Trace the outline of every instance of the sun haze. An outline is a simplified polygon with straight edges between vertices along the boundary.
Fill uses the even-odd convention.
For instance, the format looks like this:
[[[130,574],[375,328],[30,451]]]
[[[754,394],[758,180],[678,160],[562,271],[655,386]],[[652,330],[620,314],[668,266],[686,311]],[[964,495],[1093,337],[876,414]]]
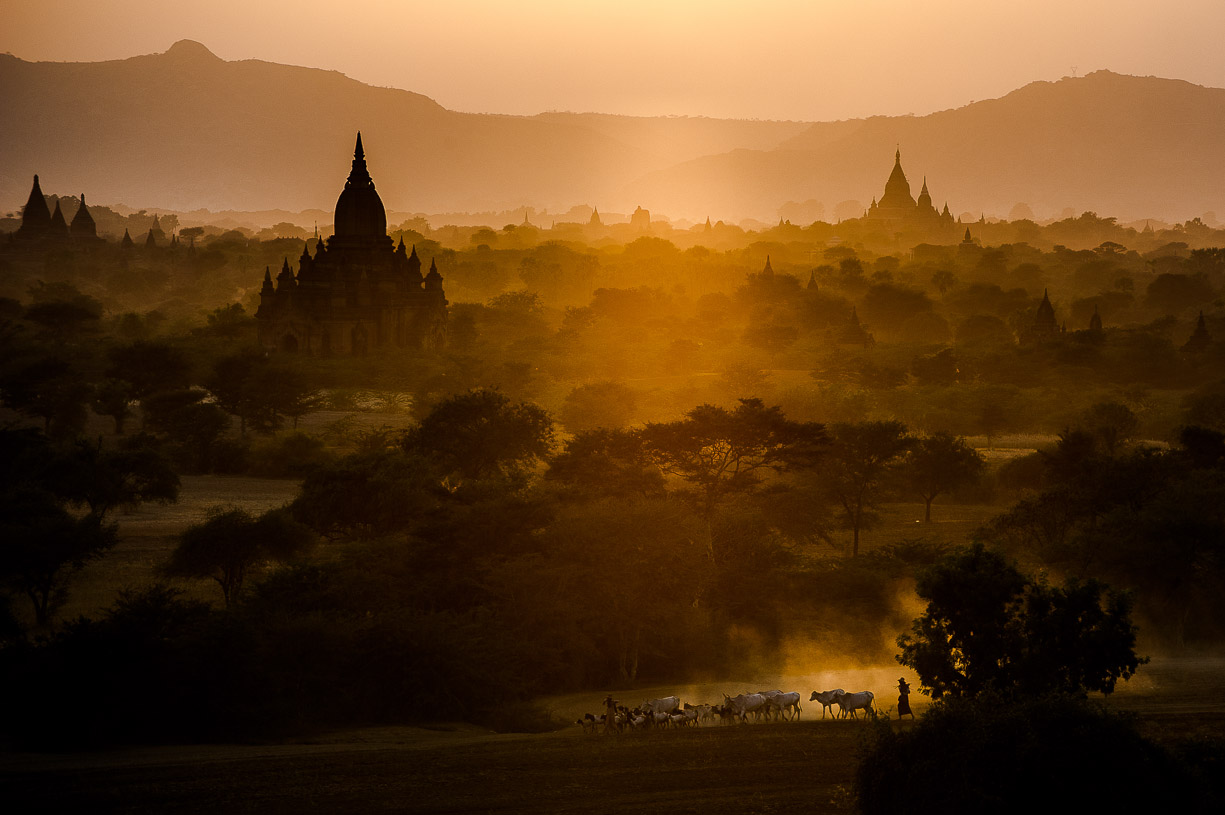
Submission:
[[[196,39],[225,60],[255,59],[333,69],[366,83],[422,92],[451,110],[529,115],[548,110],[593,111],[643,116],[666,115],[815,120],[930,112],[1002,94],[1025,83],[1106,68],[1120,73],[1174,77],[1217,87],[1225,73],[1225,55],[1214,39],[1225,23],[1225,5],[1213,0],[1182,0],[1164,5],[1136,0],[986,4],[966,0],[837,2],[802,0],[648,2],[644,0],[582,3],[536,0],[510,4],[481,0],[428,4],[294,0],[186,2],[169,14],[164,3],[136,0],[105,4],[64,0],[55,16],[27,3],[2,0],[6,22],[0,48],[28,61],[97,61],[163,51],[180,38]]]

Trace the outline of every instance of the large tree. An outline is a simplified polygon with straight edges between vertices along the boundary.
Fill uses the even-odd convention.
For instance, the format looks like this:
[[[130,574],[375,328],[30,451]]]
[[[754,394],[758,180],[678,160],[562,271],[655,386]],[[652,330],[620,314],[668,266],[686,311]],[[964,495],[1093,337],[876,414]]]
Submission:
[[[989,690],[1003,694],[1020,694],[1112,692],[1119,679],[1128,679],[1145,660],[1135,655],[1136,630],[1131,621],[1131,596],[1114,592],[1097,581],[1068,580],[1061,588],[1028,578],[1003,556],[980,543],[954,553],[919,574],[916,591],[928,603],[923,614],[914,621],[911,632],[898,638],[901,653],[896,660],[917,672],[924,692],[934,697],[973,697]]]
[[[53,445],[40,431],[1,429],[0,434],[0,580],[30,599],[37,624],[45,627],[66,598],[68,578],[75,571],[112,548],[116,540],[115,526],[104,522],[109,511],[118,506],[135,505],[148,500],[172,501],[177,497],[178,479],[158,453],[146,448],[105,450],[99,445],[82,441]],[[68,510],[71,505],[88,507],[87,514]]]
[[[512,475],[549,454],[554,438],[553,422],[545,410],[529,402],[514,402],[497,390],[481,389],[449,397],[438,404],[423,418],[418,426],[406,434],[403,445],[406,451],[420,453],[435,460],[444,468],[467,478],[482,478],[497,475]]]
[[[778,406],[766,407],[759,398],[740,399],[738,407],[733,410],[707,404],[689,410],[684,420],[667,423],[649,423],[640,433],[648,453],[663,472],[678,477],[688,485],[689,492],[709,527],[717,508],[733,495],[754,492],[767,474],[815,466],[825,453],[829,441],[822,424],[788,420]]]
[[[663,497],[665,485],[662,474],[649,455],[640,434],[632,430],[599,428],[580,433],[565,442],[563,450],[550,459],[545,478],[572,490],[592,495],[611,496]]]
[[[183,533],[179,543],[165,567],[166,574],[179,577],[210,578],[220,585],[227,608],[237,601],[250,570],[262,564],[286,559],[306,549],[313,540],[309,530],[295,521],[287,510],[272,510],[256,518],[241,509],[217,508],[205,522],[192,526]]]
[[[436,471],[423,456],[396,450],[376,450],[353,454],[313,470],[304,481],[298,496],[291,506],[295,518],[326,537],[375,538],[407,530],[433,510],[446,492]]]
[[[115,525],[104,524],[99,516],[93,514],[78,518],[67,511],[51,493],[41,490],[23,489],[0,494],[0,580],[26,596],[32,603],[36,626],[47,626],[56,611],[62,607],[67,597],[68,576],[113,547],[117,539]]]
[[[882,486],[895,472],[913,443],[905,425],[896,421],[871,421],[858,423],[840,423],[833,426],[833,441],[821,473],[821,484],[840,508],[845,526],[852,530],[852,556],[858,556],[861,530],[872,521],[874,508]]]
[[[983,467],[983,458],[962,439],[944,432],[916,440],[904,465],[905,477],[912,488],[922,496],[925,502],[924,523],[931,523],[931,506],[936,497],[958,487],[971,482],[981,474]]]
[[[152,447],[138,444],[128,445],[116,450],[106,449],[100,443],[78,440],[49,463],[48,475],[57,494],[73,503],[86,506],[90,514],[103,518],[117,507],[132,507],[145,502],[172,503],[177,500],[180,484],[179,479],[164,456]]]

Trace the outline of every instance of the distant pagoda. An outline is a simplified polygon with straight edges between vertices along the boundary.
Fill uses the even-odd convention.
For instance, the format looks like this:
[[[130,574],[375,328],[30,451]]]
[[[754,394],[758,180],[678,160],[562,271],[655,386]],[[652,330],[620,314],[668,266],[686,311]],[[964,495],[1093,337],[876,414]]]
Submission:
[[[865,219],[895,229],[908,229],[931,230],[950,228],[955,225],[946,202],[943,212],[937,211],[933,205],[925,176],[918,200],[911,196],[910,185],[902,168],[899,148],[895,153],[895,165],[886,183],[884,195],[878,201],[874,198],[865,215]]]

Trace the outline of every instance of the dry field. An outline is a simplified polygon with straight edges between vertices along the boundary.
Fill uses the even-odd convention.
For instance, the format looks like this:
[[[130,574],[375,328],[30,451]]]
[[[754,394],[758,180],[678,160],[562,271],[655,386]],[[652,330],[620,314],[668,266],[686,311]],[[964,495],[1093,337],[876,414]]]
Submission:
[[[145,587],[159,580],[158,570],[166,561],[177,542],[178,535],[191,525],[204,521],[210,508],[216,506],[234,506],[256,514],[289,502],[296,496],[299,482],[294,480],[266,479],[236,476],[196,475],[182,476],[179,501],[168,505],[146,504],[132,511],[118,513],[115,518],[119,525],[120,541],[111,551],[73,576],[66,606],[60,615],[65,619],[94,615],[113,604],[119,589]],[[168,581],[198,599],[219,603],[221,594],[211,581]]]
[[[806,704],[803,721],[610,736],[582,734],[576,725],[540,735],[494,734],[465,725],[445,724],[421,728],[383,728],[345,732],[303,742],[261,745],[217,745],[130,749],[82,755],[8,755],[0,757],[0,792],[10,812],[302,813],[307,812],[518,813],[833,813],[854,811],[849,791],[864,722],[824,720]],[[1225,656],[1158,660],[1108,700],[1111,707],[1136,711],[1146,733],[1157,738],[1180,738],[1195,734],[1219,737],[1225,730]],[[597,708],[601,694],[555,700],[559,715]],[[614,693],[634,701],[654,694],[654,688]],[[704,696],[717,694],[715,686],[686,689]]]

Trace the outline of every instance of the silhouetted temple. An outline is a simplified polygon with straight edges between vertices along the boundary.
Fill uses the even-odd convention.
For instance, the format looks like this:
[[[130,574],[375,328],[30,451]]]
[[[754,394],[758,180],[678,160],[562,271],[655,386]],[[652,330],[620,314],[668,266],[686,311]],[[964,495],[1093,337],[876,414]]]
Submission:
[[[304,246],[296,277],[286,259],[274,283],[270,270],[266,270],[257,313],[259,341],[267,350],[304,351],[320,354],[361,354],[378,349],[414,347],[436,348],[445,345],[447,330],[447,305],[440,275],[434,262],[423,278],[415,247],[409,254],[402,239],[397,247],[386,233],[386,212],[367,169],[361,139],[358,133],[352,169],[336,205],[334,233],[326,242],[318,240],[313,258]]]
[[[95,222],[88,210],[83,192],[80,198],[80,203],[71,221],[67,221],[61,206],[61,200],[56,200],[54,211],[49,209],[39,181],[39,176],[35,174],[30,195],[22,213],[21,224],[12,237],[26,244],[56,246],[68,243],[91,244],[99,242]]]
[[[901,166],[899,149],[895,154],[895,165],[886,184],[884,194],[878,201],[874,198],[865,216],[867,220],[877,222],[894,229],[908,228],[919,229],[931,229],[951,227],[955,224],[946,202],[942,213],[934,208],[925,177],[918,201],[911,195],[910,185]]]
[[[1049,297],[1048,291],[1044,289],[1044,296],[1037,309],[1034,322],[1020,337],[1021,342],[1025,343],[1038,342],[1062,334],[1064,330],[1057,321],[1054,309]]]
[[[1202,310],[1199,314],[1196,326],[1191,336],[1186,343],[1182,346],[1181,351],[1189,353],[1200,353],[1207,349],[1211,342],[1211,336],[1207,329],[1205,320]]]

